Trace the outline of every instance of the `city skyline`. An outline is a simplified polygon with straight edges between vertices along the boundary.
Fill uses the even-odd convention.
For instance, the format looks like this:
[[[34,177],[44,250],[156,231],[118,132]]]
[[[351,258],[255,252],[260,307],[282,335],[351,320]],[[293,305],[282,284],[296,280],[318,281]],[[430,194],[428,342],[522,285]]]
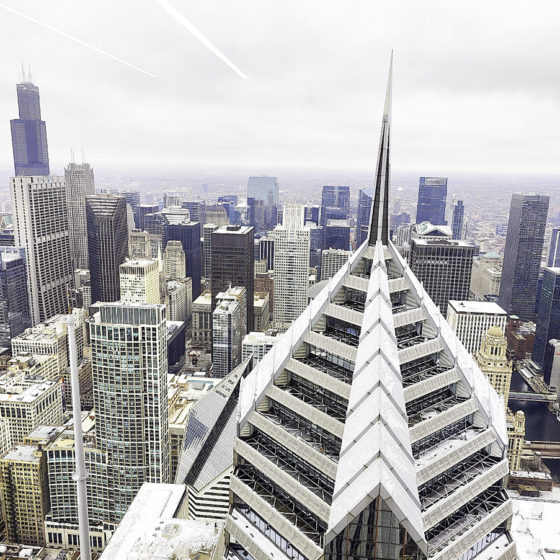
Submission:
[[[154,2],[139,6],[126,1],[115,6],[103,3],[77,9],[68,1],[48,6],[29,1],[18,3],[19,11],[150,71],[155,77],[142,74],[11,13],[6,15],[5,50],[14,54],[3,61],[0,84],[4,121],[15,116],[14,83],[22,60],[30,66],[42,96],[53,171],[60,173],[72,149],[83,147],[90,163],[97,169],[146,167],[146,159],[169,169],[220,167],[253,168],[253,173],[275,173],[281,168],[368,169],[377,138],[370,131],[376,119],[371,107],[384,95],[374,76],[382,69],[390,49],[394,47],[400,82],[395,98],[402,110],[393,125],[400,144],[393,163],[396,172],[416,171],[420,174],[449,174],[452,170],[560,173],[556,161],[557,143],[555,133],[559,125],[558,88],[550,69],[558,40],[551,17],[542,17],[515,3],[473,4],[459,14],[452,6],[433,1],[419,7],[398,2],[385,7],[359,2],[351,12],[338,3],[312,4],[305,10],[294,4],[263,6],[250,2],[243,10],[220,3],[219,17],[200,6],[183,6],[176,0],[173,4],[249,75],[249,80],[240,79]],[[10,166],[9,136],[0,137],[0,169]],[[553,16],[555,5],[547,2],[540,7]],[[500,37],[495,35],[495,21],[500,20]],[[134,7],[134,26],[128,15]],[[289,46],[282,38],[289,33]]]

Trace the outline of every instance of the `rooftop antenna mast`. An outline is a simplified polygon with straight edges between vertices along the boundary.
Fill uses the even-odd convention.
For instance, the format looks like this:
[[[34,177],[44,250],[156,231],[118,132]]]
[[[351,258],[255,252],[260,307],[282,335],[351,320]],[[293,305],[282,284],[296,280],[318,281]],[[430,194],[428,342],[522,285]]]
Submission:
[[[85,463],[81,414],[80,387],[78,374],[76,338],[75,329],[76,327],[74,314],[70,314],[67,320],[67,326],[69,349],[69,354],[74,431],[75,455],[76,470],[73,477],[76,482],[77,490],[78,514],[80,546],[80,560],[91,560],[91,548],[89,534],[89,521],[87,501],[87,480],[88,474]]]

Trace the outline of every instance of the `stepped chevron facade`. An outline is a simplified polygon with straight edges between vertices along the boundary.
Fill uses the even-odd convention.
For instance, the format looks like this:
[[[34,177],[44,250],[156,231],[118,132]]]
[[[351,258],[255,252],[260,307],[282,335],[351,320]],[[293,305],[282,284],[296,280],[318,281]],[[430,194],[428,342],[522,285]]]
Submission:
[[[237,414],[238,434],[234,444],[234,471],[231,481],[232,501],[226,521],[224,558],[228,560],[275,560],[456,559],[515,560],[517,551],[508,531],[513,510],[503,486],[508,470],[504,405],[388,238],[389,153],[391,71],[383,119],[369,237],[242,383]]]

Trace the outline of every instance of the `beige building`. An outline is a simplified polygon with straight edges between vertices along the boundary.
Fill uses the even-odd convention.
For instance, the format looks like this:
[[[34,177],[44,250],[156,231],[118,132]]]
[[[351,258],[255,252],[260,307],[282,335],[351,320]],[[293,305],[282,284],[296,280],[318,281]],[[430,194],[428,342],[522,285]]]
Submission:
[[[525,415],[521,410],[514,414],[508,407],[508,403],[512,373],[512,364],[507,359],[506,353],[507,349],[507,340],[503,331],[498,325],[490,328],[483,338],[479,351],[476,356],[477,363],[481,371],[485,374],[496,391],[504,400],[504,405],[506,409],[506,416],[508,439],[508,450],[507,454],[510,471],[519,470],[523,445],[525,438]]]
[[[270,298],[268,292],[254,292],[254,328],[256,332],[264,332],[269,329],[270,321]]]
[[[49,381],[42,378],[26,379],[25,374],[22,372],[12,377],[5,376],[0,379],[0,417],[7,420],[11,439],[13,445],[21,444],[26,436],[40,425],[48,425],[52,426],[61,425],[63,421],[63,404],[61,383],[54,381]]]
[[[157,260],[144,258],[144,259],[127,260],[119,266],[120,275],[120,285],[121,301],[125,303],[141,303],[160,304],[159,264]]]
[[[212,342],[212,299],[210,290],[206,290],[193,302],[192,309],[192,337],[193,345],[210,347]]]
[[[508,438],[508,459],[510,471],[519,471],[521,468],[521,457],[523,448],[523,444],[525,440],[525,415],[523,411],[519,410],[514,414],[509,409],[506,415]]]
[[[2,511],[5,522],[7,541],[35,545],[45,545],[44,534],[44,521],[49,509],[49,493],[47,479],[46,456],[39,446],[32,445],[18,445],[3,455],[0,461],[0,486],[2,497]]]
[[[479,257],[474,257],[473,262],[470,289],[470,298],[478,301],[485,301],[485,296],[499,294],[501,280],[503,257],[493,251]]]
[[[163,271],[166,279],[179,280],[186,278],[186,259],[184,250],[183,250],[181,241],[171,240],[167,242],[164,254],[163,265]]]
[[[71,409],[71,388],[69,372],[69,363],[67,333],[69,315],[56,315],[44,323],[26,330],[12,340],[12,351],[14,356],[27,353],[32,355],[36,358],[41,355],[52,355],[56,357],[58,373],[54,379],[58,380],[62,378],[63,382],[63,393],[65,397],[67,407]],[[76,324],[76,338],[78,369],[82,406],[86,407],[92,403],[92,388],[91,365],[85,343],[87,339],[86,326],[87,310],[79,308],[74,308],[71,315]],[[46,379],[50,379],[49,369],[46,364],[46,373],[41,375]]]
[[[507,406],[512,375],[512,364],[508,360],[506,355],[507,347],[507,340],[503,331],[498,325],[490,328],[485,336],[483,336],[479,351],[476,355],[476,360],[480,369],[488,378],[491,384],[504,401],[504,406]]]

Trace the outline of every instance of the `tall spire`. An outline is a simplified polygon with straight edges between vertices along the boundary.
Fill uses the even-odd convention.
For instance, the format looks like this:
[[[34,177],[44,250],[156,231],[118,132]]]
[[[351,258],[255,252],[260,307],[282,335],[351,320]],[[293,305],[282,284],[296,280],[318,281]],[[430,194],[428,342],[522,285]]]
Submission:
[[[369,245],[375,245],[377,241],[381,241],[385,246],[388,242],[389,232],[389,194],[390,158],[389,150],[390,146],[390,124],[392,89],[392,75],[393,53],[391,53],[387,87],[382,123],[375,182],[375,190],[372,207],[369,238]]]

